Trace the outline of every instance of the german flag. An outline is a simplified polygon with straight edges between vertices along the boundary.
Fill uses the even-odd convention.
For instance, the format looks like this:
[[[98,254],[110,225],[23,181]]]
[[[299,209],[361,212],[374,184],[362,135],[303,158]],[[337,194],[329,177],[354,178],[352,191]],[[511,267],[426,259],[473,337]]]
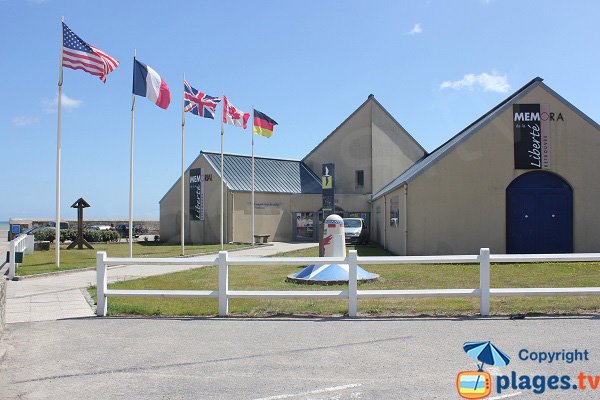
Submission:
[[[254,113],[253,132],[256,134],[269,138],[273,135],[274,125],[277,125],[277,122],[263,113],[262,113],[254,109]]]

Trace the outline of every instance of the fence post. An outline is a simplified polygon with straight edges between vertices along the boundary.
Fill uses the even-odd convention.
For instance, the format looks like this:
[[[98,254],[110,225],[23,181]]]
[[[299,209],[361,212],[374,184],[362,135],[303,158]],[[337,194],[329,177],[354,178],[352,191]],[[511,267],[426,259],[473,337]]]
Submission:
[[[219,304],[218,308],[219,316],[223,317],[228,315],[228,263],[227,265],[228,253],[225,251],[220,251],[218,257],[218,265],[219,269],[218,276],[218,294]]]
[[[99,251],[96,258],[97,262],[96,268],[97,276],[97,308],[96,312],[97,316],[106,316],[107,312],[107,299],[106,295],[107,285],[107,278],[106,274],[107,270],[105,261],[107,257],[107,253],[103,251]]]
[[[34,250],[34,236],[32,235],[27,235],[25,239],[24,238],[25,243],[24,254],[32,254]]]
[[[9,270],[8,279],[13,280],[15,276],[16,272],[16,266],[15,262],[16,252],[15,239],[13,239],[9,244]]]
[[[349,275],[348,298],[348,313],[349,317],[357,317],[357,263],[358,265],[357,256],[357,250],[350,250],[349,254],[347,258],[349,267]]]
[[[480,263],[480,312],[481,316],[489,316],[490,312],[490,252],[489,248],[481,248],[480,251],[479,261]]]

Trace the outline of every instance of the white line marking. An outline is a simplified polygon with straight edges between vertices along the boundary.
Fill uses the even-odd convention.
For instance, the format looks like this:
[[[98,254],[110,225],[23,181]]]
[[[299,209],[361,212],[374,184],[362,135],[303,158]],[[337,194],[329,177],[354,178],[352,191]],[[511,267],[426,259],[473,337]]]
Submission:
[[[351,384],[347,385],[339,386],[310,391],[294,394],[289,394],[279,395],[268,397],[256,399],[254,400],[274,400],[292,398],[294,397],[310,395],[338,391],[361,386],[363,384]]]
[[[503,395],[495,397],[491,397],[486,400],[495,400],[507,398],[517,396],[522,394],[522,392],[514,392],[516,393],[506,394],[508,395]]]

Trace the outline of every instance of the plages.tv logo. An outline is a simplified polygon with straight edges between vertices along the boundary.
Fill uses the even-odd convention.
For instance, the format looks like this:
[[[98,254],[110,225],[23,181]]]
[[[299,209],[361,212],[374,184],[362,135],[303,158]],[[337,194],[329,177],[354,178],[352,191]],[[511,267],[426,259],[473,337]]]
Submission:
[[[491,375],[483,370],[485,365],[498,366],[507,366],[510,362],[510,358],[503,352],[489,341],[482,342],[466,342],[463,346],[464,351],[471,357],[477,361],[477,370],[465,371],[458,373],[456,380],[457,391],[461,397],[468,399],[481,399],[489,396],[492,389]]]

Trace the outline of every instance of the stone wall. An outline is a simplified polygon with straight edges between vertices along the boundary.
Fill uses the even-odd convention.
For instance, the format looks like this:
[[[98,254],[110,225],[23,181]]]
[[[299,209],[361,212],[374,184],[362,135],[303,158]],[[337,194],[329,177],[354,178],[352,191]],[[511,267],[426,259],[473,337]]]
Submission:
[[[160,228],[160,222],[153,220],[133,220],[134,225],[142,225],[148,230],[148,234],[159,234]],[[124,224],[128,225],[129,221],[117,220],[84,220],[84,225],[88,226],[91,225],[109,225],[114,224],[115,226],[119,224]],[[77,227],[77,220],[69,220],[69,226],[73,228]]]

